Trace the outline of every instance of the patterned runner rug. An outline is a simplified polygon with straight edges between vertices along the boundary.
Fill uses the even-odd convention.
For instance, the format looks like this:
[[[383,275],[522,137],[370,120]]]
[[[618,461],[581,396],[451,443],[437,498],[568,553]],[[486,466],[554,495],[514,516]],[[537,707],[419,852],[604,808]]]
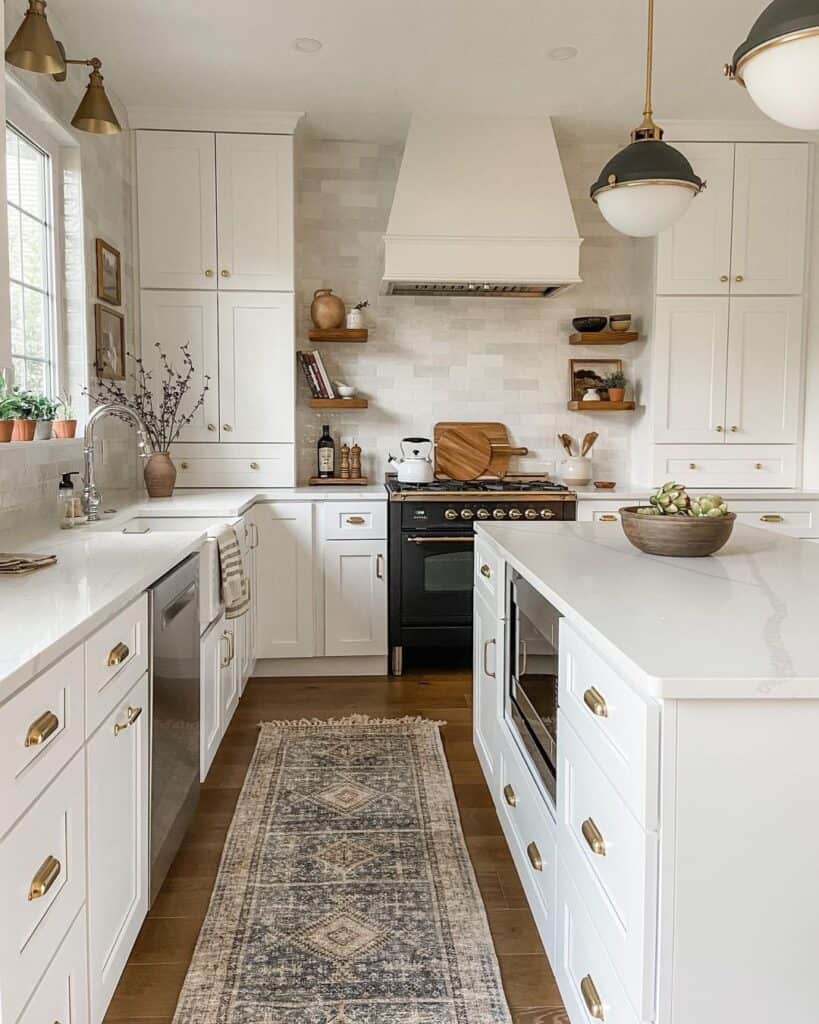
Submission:
[[[175,1015],[174,1024],[511,1024],[485,913],[462,834],[437,723],[422,718],[378,720],[355,716],[338,721],[264,723],[229,833],[213,895]]]

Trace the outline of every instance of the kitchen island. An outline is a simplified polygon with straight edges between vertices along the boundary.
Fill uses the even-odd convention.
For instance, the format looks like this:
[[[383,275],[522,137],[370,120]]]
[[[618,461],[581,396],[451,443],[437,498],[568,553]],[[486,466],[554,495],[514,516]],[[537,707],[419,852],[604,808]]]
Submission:
[[[739,526],[718,556],[674,560],[646,555],[633,548],[618,529],[588,523],[479,525],[475,561],[475,745],[572,1024],[594,1020],[685,1024],[764,1023],[775,1019],[802,1024],[814,1020],[812,923],[819,912],[819,887],[813,881],[817,829],[813,780],[819,766],[815,737],[819,728],[819,652],[815,623],[819,551],[798,541]],[[553,798],[511,705],[517,677],[549,678],[551,642],[522,629],[509,593],[518,576],[544,598],[555,623],[558,700]]]

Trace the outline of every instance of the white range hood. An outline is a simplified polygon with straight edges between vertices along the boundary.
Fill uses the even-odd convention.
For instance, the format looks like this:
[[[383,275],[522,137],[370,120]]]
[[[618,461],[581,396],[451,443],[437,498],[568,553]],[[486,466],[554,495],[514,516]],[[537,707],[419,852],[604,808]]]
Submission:
[[[396,295],[497,296],[545,297],[579,281],[580,242],[552,126],[548,118],[486,118],[416,115],[410,126],[386,234],[383,292]]]

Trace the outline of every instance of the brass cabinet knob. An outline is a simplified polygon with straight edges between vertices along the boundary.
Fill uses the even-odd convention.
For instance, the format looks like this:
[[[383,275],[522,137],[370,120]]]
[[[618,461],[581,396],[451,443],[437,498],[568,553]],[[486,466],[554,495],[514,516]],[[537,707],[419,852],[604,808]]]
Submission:
[[[591,851],[599,856],[606,856],[606,847],[605,840],[591,817],[582,822],[581,829],[584,838]]]
[[[250,463],[250,468],[253,470],[258,470],[259,468],[259,463],[254,461]]]
[[[39,745],[47,740],[59,727],[59,719],[52,711],[46,711],[41,715],[29,726],[24,743],[25,747],[29,747]]]
[[[230,271],[224,268],[221,272],[221,277],[226,278],[230,277]]]
[[[590,975],[586,975],[581,981],[580,985],[581,993],[589,1014],[593,1019],[603,1021],[604,1019],[604,1006],[594,983]]]
[[[756,463],[754,466],[755,471],[756,470],[762,470],[764,465],[760,463]]]
[[[214,271],[211,269],[206,269],[204,273],[206,277],[210,278],[214,276]]]
[[[483,577],[490,579],[492,574],[490,566],[487,564],[482,564],[480,568],[480,572]]]
[[[689,463],[689,469],[694,470],[698,467],[697,466],[696,463],[692,463]]]
[[[727,283],[729,280],[729,276],[727,275],[721,275],[719,280],[723,283]]]
[[[518,804],[518,798],[511,784],[507,784],[503,790],[503,795],[507,804],[513,807]]]
[[[735,433],[739,431],[739,427],[737,425],[733,425],[730,427],[730,431]]]
[[[180,463],[180,467],[183,471],[184,470],[188,469],[189,465],[188,461],[184,461]]]
[[[535,842],[530,842],[527,847],[527,855],[535,871],[543,871],[543,861],[537,846]]]
[[[740,274],[735,276],[735,281],[738,283],[742,283],[744,280],[744,276]]]
[[[127,644],[120,642],[112,648],[108,655],[106,663],[108,667],[113,667],[121,664],[130,656],[130,650]]]
[[[232,432],[233,428],[230,424],[223,424],[223,430],[227,432]]]
[[[584,702],[591,712],[599,717],[608,717],[608,709],[607,704],[602,694],[594,687],[591,687],[584,692],[583,698]]]
[[[718,432],[723,432],[724,428],[722,425],[717,425],[714,429]]]
[[[217,428],[216,429],[216,425],[212,423],[208,423],[207,426],[207,430],[211,432],[215,432]]]
[[[31,881],[28,894],[28,900],[32,901],[44,897],[58,877],[61,871],[61,865],[59,860],[52,856],[48,856],[37,871]]]

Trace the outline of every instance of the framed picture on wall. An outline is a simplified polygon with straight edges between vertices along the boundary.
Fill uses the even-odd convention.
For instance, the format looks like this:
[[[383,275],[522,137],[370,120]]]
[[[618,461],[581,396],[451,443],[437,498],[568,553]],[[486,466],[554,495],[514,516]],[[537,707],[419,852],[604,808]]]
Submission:
[[[622,373],[622,359],[571,359],[570,364],[570,399],[574,401],[581,401],[587,389],[603,389],[605,379],[614,373]]]
[[[97,303],[95,307],[95,335],[96,343],[95,370],[98,378],[112,380],[124,380],[126,376],[125,355],[124,315]]]
[[[121,282],[121,256],[119,251],[98,237],[96,241],[97,284],[97,296],[104,301],[117,306],[122,305]]]

